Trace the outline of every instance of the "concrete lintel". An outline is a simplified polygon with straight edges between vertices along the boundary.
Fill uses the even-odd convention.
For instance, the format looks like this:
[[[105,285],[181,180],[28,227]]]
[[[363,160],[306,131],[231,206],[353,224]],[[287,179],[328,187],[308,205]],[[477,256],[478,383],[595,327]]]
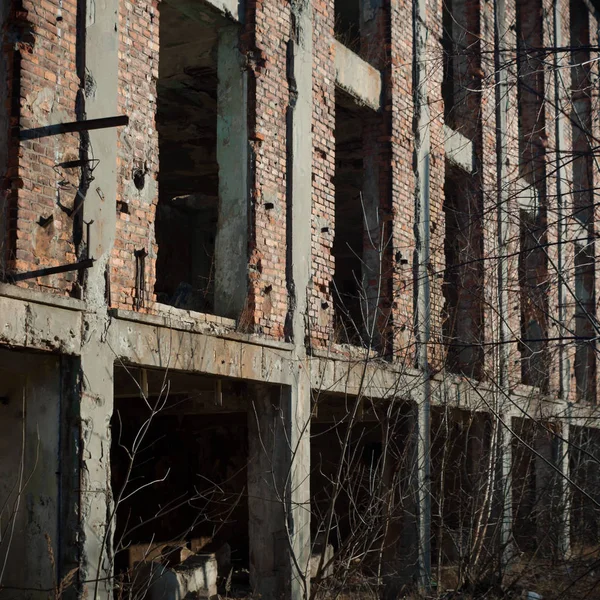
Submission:
[[[55,306],[64,309],[78,311],[83,311],[85,308],[85,303],[81,300],[63,296],[59,296],[55,294],[22,288],[12,284],[0,283],[0,297],[6,297],[44,305]]]
[[[232,21],[239,23],[243,23],[244,19],[244,0],[163,0],[177,9],[183,14],[194,20],[204,20],[206,7],[207,5],[214,9]]]
[[[138,366],[177,370],[229,377],[276,384],[291,385],[293,381],[289,351],[282,350],[206,334],[186,331],[129,320],[116,319],[111,328],[111,345],[116,359]]]
[[[338,41],[334,40],[336,84],[345,91],[362,104],[377,111],[381,109],[382,77],[381,72],[376,69]]]
[[[0,314],[4,316],[0,328],[0,342],[9,346],[73,355],[80,353],[82,313],[77,311],[60,308],[55,305],[40,304],[22,299],[3,296],[0,300]]]
[[[444,124],[444,145],[446,157],[449,161],[469,173],[474,173],[474,155],[473,142],[459,132],[452,129]]]

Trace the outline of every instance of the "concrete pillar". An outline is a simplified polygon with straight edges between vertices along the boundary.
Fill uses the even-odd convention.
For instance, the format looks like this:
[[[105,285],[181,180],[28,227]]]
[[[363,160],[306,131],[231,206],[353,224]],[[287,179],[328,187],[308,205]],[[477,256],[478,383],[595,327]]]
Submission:
[[[249,222],[248,195],[249,185],[248,180],[247,75],[243,56],[239,50],[239,26],[227,26],[219,30],[218,50],[217,127],[217,159],[219,167],[219,207],[217,231],[215,242],[215,286],[214,309],[217,315],[238,319],[245,305],[248,283],[248,230]]]
[[[497,452],[497,493],[500,516],[500,564],[502,572],[512,556],[512,442],[511,418],[508,405],[510,390],[509,376],[510,372],[509,341],[513,334],[510,329],[509,322],[504,316],[509,314],[509,290],[508,255],[510,222],[509,211],[509,190],[505,183],[508,179],[508,125],[509,99],[506,64],[510,59],[510,49],[507,42],[510,25],[506,22],[506,0],[494,0],[494,51],[496,130],[496,186],[498,191],[497,218],[498,252],[499,256],[497,273],[498,313],[501,317],[497,325],[498,335],[497,359],[499,387],[495,404],[496,413],[492,416],[496,433],[494,439]]]
[[[285,479],[290,466],[289,461],[291,454],[285,435],[285,426],[280,399],[280,388],[258,385],[248,414],[249,457],[247,470],[250,554],[250,579],[253,593],[265,599],[284,597],[286,581],[290,579],[286,569],[285,557],[288,552],[288,544],[286,526],[286,498]]]
[[[291,573],[289,596],[295,600],[308,597],[310,592],[310,565],[311,547],[310,524],[310,445],[311,391],[305,343],[308,318],[308,295],[311,283],[312,190],[313,139],[312,134],[313,112],[313,27],[312,0],[291,3],[292,25],[288,49],[288,83],[291,91],[288,112],[287,145],[287,179],[288,251],[286,265],[290,311],[288,315],[288,332],[293,342],[294,385],[283,390],[283,407],[287,425],[289,445],[294,450],[287,489],[288,519],[292,542]]]
[[[415,204],[416,272],[416,321],[417,365],[423,375],[422,394],[417,407],[416,449],[415,470],[418,514],[418,578],[420,587],[425,591],[429,590],[431,579],[431,514],[430,473],[430,430],[431,388],[429,360],[429,349],[431,317],[429,270],[431,253],[430,244],[430,119],[427,65],[428,15],[426,0],[413,0],[413,88],[415,92],[415,149],[414,153],[415,187]]]
[[[499,546],[499,559],[500,575],[502,576],[512,559],[514,550],[513,535],[513,459],[512,436],[512,417],[508,414],[504,414],[501,419],[496,419],[495,427],[497,427],[497,487],[496,491],[500,525]]]
[[[88,254],[97,262],[86,272],[84,293],[86,302],[79,373],[80,394],[78,419],[80,464],[79,513],[79,580],[82,587],[80,593],[96,600],[112,598],[112,498],[110,486],[110,423],[113,407],[113,368],[114,356],[106,339],[110,324],[106,304],[105,276],[115,240],[116,224],[115,198],[117,189],[116,172],[117,146],[117,131],[114,127],[89,132],[89,141],[98,164],[94,171],[94,183],[89,188],[81,211],[84,222],[95,221],[90,229],[91,239],[84,239]],[[119,41],[118,24],[119,0],[105,0],[100,8],[94,0],[86,0],[85,57],[85,77],[84,116],[89,119],[118,115],[118,57]]]
[[[568,559],[571,554],[571,487],[568,480],[570,477],[570,426],[567,419],[561,423],[556,425],[557,429],[557,434],[554,440],[553,455],[553,459],[558,469],[559,473],[554,475],[557,481],[556,486],[556,494],[557,498],[556,507],[556,520],[557,530],[556,551],[559,559]]]
[[[248,499],[250,554],[250,576],[253,593],[265,599],[306,598],[308,593],[307,571],[310,546],[310,510],[308,504],[308,489],[305,439],[309,441],[309,431],[299,436],[295,432],[297,417],[293,412],[297,391],[292,387],[281,387],[258,385],[248,415],[249,454],[248,469]]]

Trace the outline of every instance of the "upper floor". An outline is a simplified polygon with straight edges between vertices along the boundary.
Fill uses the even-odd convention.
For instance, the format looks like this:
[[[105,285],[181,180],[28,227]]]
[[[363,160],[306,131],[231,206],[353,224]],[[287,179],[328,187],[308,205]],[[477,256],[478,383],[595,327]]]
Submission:
[[[496,376],[499,330],[507,325],[511,383],[558,394],[557,361],[569,360],[569,399],[596,399],[596,335],[595,218],[598,170],[594,153],[598,126],[592,117],[597,99],[597,16],[583,0],[511,0],[505,3],[501,35],[496,35],[494,7],[476,0],[433,1],[417,7],[407,1],[361,0],[294,3],[217,0],[114,1],[115,12],[88,5],[84,0],[12,0],[0,14],[5,40],[1,62],[0,163],[4,181],[0,222],[4,279],[12,284],[88,301],[91,293],[111,309],[159,315],[179,314],[273,341],[294,341],[314,354],[360,352],[414,365],[417,345],[426,343],[429,368],[485,381]],[[499,245],[498,218],[506,218],[506,243]],[[304,336],[293,327],[295,312],[300,311]],[[509,297],[504,311],[499,311],[499,294]],[[298,265],[306,265],[305,279],[295,276]],[[90,285],[90,268],[102,273]],[[499,276],[499,263],[506,264],[507,278]],[[425,188],[427,203],[416,201]]]

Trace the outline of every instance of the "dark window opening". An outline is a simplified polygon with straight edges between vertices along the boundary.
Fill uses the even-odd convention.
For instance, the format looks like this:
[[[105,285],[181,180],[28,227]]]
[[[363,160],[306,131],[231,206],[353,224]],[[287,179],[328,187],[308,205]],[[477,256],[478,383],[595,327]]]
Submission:
[[[129,371],[116,369],[115,408],[112,421],[111,476],[113,493],[117,499],[114,546],[116,578],[124,597],[137,597],[150,578],[154,583],[153,597],[161,597],[161,578],[167,586],[173,571],[187,568],[202,569],[207,586],[199,591],[224,592],[228,576],[231,590],[242,596],[250,595],[248,575],[249,561],[249,513],[247,497],[248,417],[243,408],[243,388],[232,382],[224,382],[218,389],[214,379],[173,372],[169,377],[170,389],[168,397],[159,394],[165,380],[165,372],[147,371],[148,402],[134,394],[135,383]],[[222,404],[219,409],[215,400],[218,393]],[[149,406],[159,408],[152,416]],[[149,578],[151,568],[155,575]]]
[[[520,242],[519,269],[521,320],[521,332],[522,340],[520,345],[522,382],[527,385],[537,386],[543,390],[547,390],[549,371],[549,363],[547,337],[548,294],[546,242],[547,242],[545,219],[539,205],[530,210],[520,210]]]
[[[446,267],[444,281],[445,312],[444,333],[447,344],[447,368],[451,371],[480,379],[483,362],[483,266],[482,199],[476,179],[471,175],[447,163],[446,170],[444,209],[446,228],[444,240]]]
[[[543,46],[542,7],[541,0],[530,1],[517,0],[517,17],[516,21],[517,37],[518,97],[519,161],[520,175],[530,184],[535,186],[540,194],[543,193],[545,174],[544,154],[547,143],[545,127],[544,94],[544,55],[541,50]]]
[[[158,248],[155,291],[159,303],[205,312],[214,312],[214,258],[218,211],[219,171],[217,159],[217,54],[218,18],[207,9],[203,12],[203,20],[192,19],[180,12],[170,3],[163,3],[160,12],[160,53],[156,123],[159,139],[159,200],[156,213],[156,237]]]
[[[335,174],[335,235],[332,252],[335,260],[334,290],[335,337],[337,342],[363,345],[366,319],[365,310],[365,295],[363,287],[363,243],[365,228],[364,204],[362,195],[364,171],[363,150],[363,126],[362,111],[342,93],[336,93],[335,151],[336,155]]]
[[[473,545],[473,525],[485,504],[486,482],[489,478],[488,467],[491,437],[491,422],[484,413],[470,413],[458,410],[436,408],[431,409],[431,471],[432,519],[431,526],[432,564],[440,566],[461,564],[470,558]],[[492,550],[490,542],[482,540],[487,552]]]
[[[575,295],[576,299],[575,312],[575,332],[577,339],[575,354],[575,368],[576,396],[578,400],[593,402],[596,396],[596,346],[593,340],[596,336],[595,304],[594,249],[593,243],[575,243]]]
[[[537,538],[536,533],[536,513],[539,508],[537,500],[539,492],[536,480],[536,455],[534,450],[537,445],[535,428],[532,423],[524,419],[513,419],[512,423],[517,435],[513,437],[511,442],[512,464],[511,482],[512,486],[512,505],[514,524],[514,539],[519,551],[533,551],[536,547]]]
[[[578,237],[594,240],[593,175],[594,163],[593,156],[591,95],[592,91],[589,19],[589,13],[583,0],[570,0],[570,26],[572,74],[572,111],[571,120],[573,147],[573,216],[582,226]],[[575,332],[578,339],[576,346],[575,361],[576,396],[578,400],[594,402],[596,396],[596,344],[590,339],[596,336],[595,283],[595,245],[582,238],[575,245]]]
[[[546,251],[547,236],[546,227],[546,186],[545,151],[547,144],[544,103],[544,71],[542,7],[541,0],[530,1],[517,0],[516,32],[517,36],[519,162],[519,174],[527,187],[527,195],[534,199],[532,205],[523,207],[520,211],[520,245],[519,265],[521,328],[521,366],[522,382],[546,390],[548,385],[549,363],[547,343],[548,322],[548,261]]]
[[[335,0],[335,9],[334,34],[337,40],[353,51],[359,54],[361,43],[360,20],[360,4],[361,0]]]
[[[479,5],[465,2],[465,0],[444,0],[442,18],[443,24],[442,44],[444,59],[443,67],[442,94],[444,102],[444,117],[446,125],[470,137],[475,133],[474,128],[478,120],[472,117],[479,112],[480,96],[476,91],[480,86],[482,74],[480,64]]]

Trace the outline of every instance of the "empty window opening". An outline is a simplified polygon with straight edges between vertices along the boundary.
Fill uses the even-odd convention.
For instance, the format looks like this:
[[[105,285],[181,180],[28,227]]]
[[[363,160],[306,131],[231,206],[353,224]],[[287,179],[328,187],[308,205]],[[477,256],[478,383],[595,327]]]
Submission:
[[[177,10],[177,3],[162,3],[160,11],[160,49],[156,123],[159,140],[159,199],[156,215],[156,238],[158,246],[155,292],[159,303],[205,312],[214,312],[214,265],[218,210],[219,172],[217,157],[217,53],[219,18],[208,9],[198,8],[202,13],[203,20],[192,19]]]
[[[537,501],[539,495],[536,491],[536,465],[536,455],[534,450],[537,445],[535,428],[531,421],[523,419],[513,419],[512,423],[517,436],[512,437],[511,449],[512,455],[512,472],[511,476],[512,490],[512,507],[515,526],[513,530],[515,542],[520,551],[535,551],[537,541],[536,530],[536,514],[540,507]]]
[[[442,94],[444,102],[445,124],[471,138],[474,132],[478,120],[472,117],[479,112],[480,96],[477,92],[483,75],[480,64],[479,4],[460,0],[443,0],[443,29],[442,44],[444,56],[444,65],[442,85]]]
[[[517,0],[517,28],[518,109],[519,149],[519,164],[520,176],[530,184],[535,186],[540,194],[544,194],[545,178],[545,164],[544,157],[547,140],[545,125],[544,97],[544,69],[542,9],[541,0],[530,1]]]
[[[335,552],[336,561],[320,574],[332,575],[341,582],[348,579],[348,569],[361,569],[365,574],[374,573],[382,546],[382,537],[369,535],[374,531],[384,532],[384,516],[388,518],[386,525],[392,527],[392,512],[383,512],[390,508],[388,491],[396,489],[399,480],[398,467],[405,448],[397,448],[408,438],[404,429],[400,430],[403,420],[398,411],[384,423],[382,416],[388,407],[382,408],[378,416],[377,409],[365,406],[360,418],[350,425],[350,414],[356,398],[322,395],[317,398],[318,407],[311,420],[311,439],[310,443],[311,461],[310,485],[311,493],[311,534],[313,542],[313,557],[327,551],[326,558]],[[362,544],[364,560],[352,562],[357,544]],[[335,517],[330,527],[328,517],[333,510]],[[337,481],[343,481],[344,485],[335,493]],[[350,586],[342,588],[349,593],[352,584],[342,584]],[[388,442],[385,453],[383,442],[385,438]],[[396,528],[401,518],[397,514]],[[378,491],[373,494],[374,484]],[[324,585],[317,581],[315,585]]]
[[[115,574],[121,588],[134,594],[151,579],[159,592],[164,591],[165,597],[171,597],[161,585],[166,585],[175,572],[192,569],[202,573],[203,584],[196,575],[192,582],[201,584],[201,589],[188,591],[208,596],[224,592],[226,579],[231,574],[231,586],[241,595],[249,595],[249,551],[247,486],[248,428],[243,385],[224,381],[219,388],[215,379],[173,372],[169,374],[170,389],[167,396],[163,388],[165,372],[147,371],[140,385],[148,390],[147,402],[136,394],[131,372],[116,368],[115,407],[112,425],[113,437],[111,453],[112,490],[116,499]],[[149,406],[157,409],[152,415]]]
[[[447,344],[447,367],[450,371],[477,378],[481,376],[483,357],[483,265],[482,200],[479,186],[475,177],[447,162],[446,169],[444,208],[446,228],[444,240],[446,267],[444,281],[445,312],[444,333]]]
[[[589,13],[583,0],[570,0],[570,24],[572,75],[572,111],[571,120],[573,147],[573,217],[581,225],[575,246],[575,326],[577,339],[575,362],[576,391],[578,400],[594,401],[596,394],[596,346],[591,340],[595,335],[596,328],[595,293],[595,252],[593,243],[589,241],[594,239],[593,181],[592,124],[591,95],[592,91],[590,51]]]
[[[336,92],[336,107],[335,150],[336,154],[335,177],[335,237],[332,250],[335,261],[334,287],[335,337],[337,342],[358,345],[369,345],[371,316],[378,312],[378,287],[374,280],[373,258],[374,234],[368,235],[365,225],[378,208],[370,206],[371,200],[364,193],[365,172],[363,126],[367,116],[350,98],[341,92]]]
[[[548,296],[548,276],[546,246],[547,242],[545,214],[537,203],[525,209],[520,208],[520,240],[519,271],[521,322],[521,367],[522,383],[546,390],[548,384],[549,364],[547,334]]]
[[[575,246],[575,332],[577,339],[575,355],[575,366],[576,396],[578,400],[594,401],[596,396],[596,346],[594,340],[596,336],[594,273],[594,248],[593,243],[577,242]]]
[[[600,432],[595,428],[570,425],[569,430],[569,478],[574,482],[570,499],[571,509],[570,520],[571,542],[574,556],[584,556],[589,552],[589,548],[597,548],[600,533],[600,521],[595,497],[588,494],[587,490],[596,489],[600,475],[600,466],[597,459],[600,451]]]
[[[486,488],[489,477],[488,466],[491,437],[491,422],[484,413],[469,413],[465,411],[436,408],[431,409],[431,467],[432,479],[431,486],[433,511],[432,516],[432,563],[439,566],[461,564],[469,558],[473,545],[473,525],[486,503]],[[487,541],[483,544],[487,551],[492,551],[491,544]]]
[[[335,0],[335,11],[334,32],[336,39],[354,52],[359,53],[361,40],[360,25],[360,4],[362,0]]]

